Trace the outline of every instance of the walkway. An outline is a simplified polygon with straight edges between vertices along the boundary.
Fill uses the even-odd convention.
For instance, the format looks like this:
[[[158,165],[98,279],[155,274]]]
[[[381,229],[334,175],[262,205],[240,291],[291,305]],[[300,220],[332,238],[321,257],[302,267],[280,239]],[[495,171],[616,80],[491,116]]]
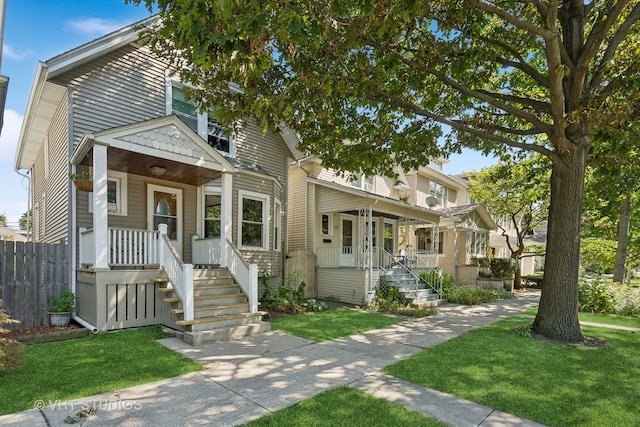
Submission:
[[[39,411],[35,409],[0,417],[0,425],[35,426],[69,426],[63,420],[93,402],[97,412],[81,422],[83,426],[153,426],[198,425],[230,426],[241,424],[286,407],[334,387],[349,386],[395,402],[455,426],[535,426],[539,424],[443,393],[415,385],[383,374],[380,370],[385,366],[472,330],[520,313],[538,302],[539,294],[531,293],[517,298],[476,306],[447,305],[440,307],[437,316],[409,320],[386,328],[320,343],[274,331],[240,341],[215,343],[193,348],[174,338],[161,340],[162,344],[206,365],[206,370],[170,379],[56,405],[48,405]]]

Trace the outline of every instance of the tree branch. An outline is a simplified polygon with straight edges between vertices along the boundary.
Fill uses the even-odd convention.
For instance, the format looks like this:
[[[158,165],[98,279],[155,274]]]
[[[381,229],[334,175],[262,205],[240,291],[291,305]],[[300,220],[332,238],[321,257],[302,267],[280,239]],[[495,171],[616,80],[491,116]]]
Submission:
[[[471,5],[475,6],[481,9],[494,14],[509,23],[518,28],[537,35],[541,37],[546,38],[553,36],[553,32],[536,26],[526,21],[520,19],[495,5],[483,0],[470,0]]]

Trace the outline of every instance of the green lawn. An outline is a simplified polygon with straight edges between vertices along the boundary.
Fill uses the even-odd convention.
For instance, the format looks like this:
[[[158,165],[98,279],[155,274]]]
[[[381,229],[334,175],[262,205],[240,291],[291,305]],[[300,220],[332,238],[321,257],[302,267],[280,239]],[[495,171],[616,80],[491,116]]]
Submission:
[[[531,318],[519,317],[505,320],[471,332],[385,368],[385,372],[406,380],[445,392],[548,425],[579,426],[640,426],[640,413],[638,406],[640,391],[637,380],[640,376],[640,334],[603,328],[583,327],[584,335],[605,339],[606,346],[598,348],[563,345],[523,336],[515,332],[514,327],[530,325]]]
[[[360,426],[373,427],[406,426],[445,427],[445,424],[417,413],[397,404],[373,397],[358,391],[345,387],[333,389],[278,411],[247,424],[250,427],[278,427],[282,426],[329,427],[353,427]]]
[[[272,328],[278,330],[315,341],[325,341],[370,330],[382,328],[403,321],[400,317],[369,312],[341,308],[320,312],[313,312],[273,319],[270,321]]]
[[[155,342],[154,327],[113,333],[104,333],[88,337],[56,342],[24,346],[24,362],[21,368],[0,378],[0,415],[33,408],[36,400],[50,401],[78,398],[177,376],[202,369],[202,365],[191,361]]]
[[[636,317],[627,317],[608,314],[593,313],[587,312],[579,312],[579,320],[584,322],[599,323],[640,328],[640,318]],[[524,311],[524,314],[535,315],[537,312],[537,308],[532,308]]]

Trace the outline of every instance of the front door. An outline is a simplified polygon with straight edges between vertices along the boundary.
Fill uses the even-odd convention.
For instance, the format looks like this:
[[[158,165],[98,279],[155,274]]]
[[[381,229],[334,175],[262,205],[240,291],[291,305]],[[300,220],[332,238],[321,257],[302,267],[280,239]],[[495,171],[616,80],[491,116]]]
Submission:
[[[340,262],[340,266],[347,266],[351,267],[355,266],[354,249],[354,217],[341,216],[341,235]]]
[[[168,224],[168,236],[179,254],[182,256],[182,217],[183,211],[182,190],[153,184],[148,184],[147,189],[147,228],[150,230],[157,230],[159,224]]]

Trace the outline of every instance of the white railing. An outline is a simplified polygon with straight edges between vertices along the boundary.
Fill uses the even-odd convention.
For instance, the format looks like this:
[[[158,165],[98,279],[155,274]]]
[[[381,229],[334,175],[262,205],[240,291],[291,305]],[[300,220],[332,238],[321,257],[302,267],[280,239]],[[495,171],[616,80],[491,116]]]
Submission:
[[[182,303],[183,309],[183,320],[194,320],[194,314],[193,272],[193,264],[184,264],[179,254],[172,244],[167,234],[167,225],[161,224],[158,226],[161,236],[158,247],[160,265],[163,267],[173,287],[174,292],[178,295]]]
[[[419,283],[424,283],[435,291],[441,298],[443,297],[442,278],[442,272],[437,266],[437,255],[435,255],[436,265],[431,267],[414,267],[419,263],[415,258],[416,254],[402,250],[397,255],[391,254],[383,250],[383,270],[399,269],[404,273],[413,277],[417,280],[416,285],[416,290]],[[432,254],[423,253],[424,258],[422,262],[424,266],[434,255]]]
[[[407,250],[406,255],[408,264],[411,268],[420,269],[429,269],[438,267],[438,255],[427,251],[423,251]]]
[[[220,248],[221,244],[221,239],[202,239],[194,235],[192,238],[192,262],[197,265],[204,264],[220,264],[221,260],[221,252]]]
[[[227,267],[248,298],[251,313],[254,313],[258,311],[258,284],[257,265],[247,263],[242,255],[231,241],[232,240],[227,240],[227,244],[225,248],[228,263]]]
[[[79,251],[79,265],[81,266],[84,264],[89,265],[93,265],[95,261],[94,248],[94,234],[92,229],[88,229],[80,228]]]
[[[155,231],[136,229],[108,228],[109,250],[109,265],[134,265],[159,264],[158,251],[158,244],[159,232]]]
[[[373,268],[377,268],[381,266],[382,258],[380,248],[371,248],[371,254],[366,252],[360,247],[354,247],[328,248],[317,248],[316,252],[318,267],[344,267],[365,268],[369,267],[369,259]]]

